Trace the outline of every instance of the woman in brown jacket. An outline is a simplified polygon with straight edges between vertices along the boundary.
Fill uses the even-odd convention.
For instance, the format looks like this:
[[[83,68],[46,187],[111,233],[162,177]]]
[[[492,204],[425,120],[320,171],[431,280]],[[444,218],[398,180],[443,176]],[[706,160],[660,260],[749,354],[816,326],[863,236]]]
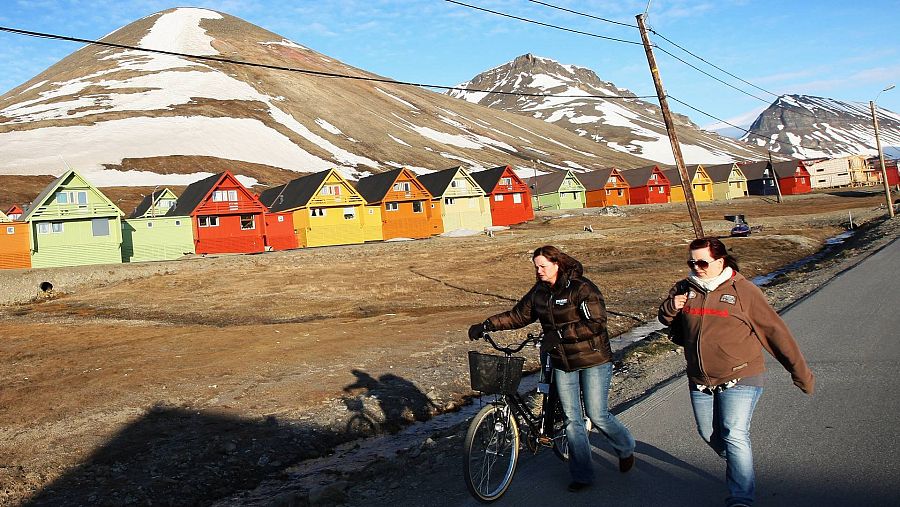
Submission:
[[[736,261],[717,238],[708,237],[695,240],[690,244],[688,264],[693,274],[675,285],[659,308],[659,321],[670,327],[672,340],[684,347],[692,406],[699,434],[708,445],[726,460],[726,481],[730,492],[726,507],[752,506],[755,495],[755,481],[749,429],[753,411],[762,392],[765,378],[763,348],[777,359],[791,375],[795,385],[809,395],[814,391],[814,378],[791,333],[782,319],[768,303],[762,291],[739,273]]]
[[[608,393],[612,373],[611,352],[606,324],[607,318],[603,296],[597,286],[583,276],[583,268],[579,262],[551,245],[534,250],[533,258],[536,274],[536,284],[510,311],[495,315],[469,329],[469,339],[479,339],[485,331],[517,329],[539,320],[544,333],[541,351],[550,354],[554,368],[554,380],[567,421],[566,431],[569,448],[569,464],[572,480],[568,490],[575,492],[584,489],[593,482],[592,454],[584,418],[585,414],[608,440],[618,456],[620,472],[626,472],[633,467],[635,442],[629,431],[608,410]]]

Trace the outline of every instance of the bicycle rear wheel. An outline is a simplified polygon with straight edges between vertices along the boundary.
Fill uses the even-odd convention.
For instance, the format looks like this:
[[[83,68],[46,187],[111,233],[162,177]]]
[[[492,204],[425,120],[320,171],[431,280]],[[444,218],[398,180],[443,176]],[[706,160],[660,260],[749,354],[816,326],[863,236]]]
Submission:
[[[482,502],[491,502],[500,498],[507,490],[515,473],[519,450],[519,434],[517,424],[508,406],[504,405],[490,405],[483,408],[475,417],[469,426],[464,445],[464,474],[466,485],[473,497]]]
[[[566,434],[566,418],[561,405],[558,401],[555,405],[555,411],[554,422],[552,430],[553,446],[554,453],[561,461],[568,461],[569,457],[568,440]],[[589,418],[585,417],[585,431],[589,434],[592,428],[592,422]]]

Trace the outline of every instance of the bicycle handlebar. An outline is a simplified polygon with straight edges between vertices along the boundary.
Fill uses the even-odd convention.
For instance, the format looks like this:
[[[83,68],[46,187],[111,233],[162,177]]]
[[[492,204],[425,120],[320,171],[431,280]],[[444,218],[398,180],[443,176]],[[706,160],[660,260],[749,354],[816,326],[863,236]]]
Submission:
[[[511,355],[522,350],[526,345],[531,344],[537,345],[541,340],[543,336],[540,334],[536,336],[530,333],[529,333],[524,341],[514,347],[500,346],[492,339],[489,333],[484,332],[482,336],[493,348],[507,355]]]

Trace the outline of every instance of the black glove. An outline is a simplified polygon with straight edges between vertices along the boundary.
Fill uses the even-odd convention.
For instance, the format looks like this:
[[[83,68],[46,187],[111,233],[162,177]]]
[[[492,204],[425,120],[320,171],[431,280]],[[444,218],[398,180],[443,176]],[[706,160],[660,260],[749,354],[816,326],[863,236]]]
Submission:
[[[468,335],[469,339],[473,341],[481,339],[486,329],[485,323],[480,323],[471,326],[468,330]]]

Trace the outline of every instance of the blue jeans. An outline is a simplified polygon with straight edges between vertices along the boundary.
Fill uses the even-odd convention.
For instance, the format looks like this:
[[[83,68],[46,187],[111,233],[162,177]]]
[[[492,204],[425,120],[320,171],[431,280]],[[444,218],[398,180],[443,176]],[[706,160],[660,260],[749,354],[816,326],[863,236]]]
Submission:
[[[567,421],[566,432],[569,450],[569,467],[573,481],[584,483],[592,483],[594,479],[592,460],[592,453],[584,420],[585,414],[609,442],[619,458],[629,457],[635,450],[635,441],[627,428],[608,411],[608,394],[612,372],[612,363],[608,362],[603,364],[572,372],[566,372],[558,369],[554,369],[555,383]]]
[[[738,385],[724,391],[713,394],[703,393],[692,388],[690,393],[693,410],[699,434],[714,451],[726,459],[726,480],[730,494],[726,502],[727,505],[743,504],[752,506],[755,496],[755,481],[750,434],[751,419],[757,402],[763,391],[762,387],[743,385]]]

